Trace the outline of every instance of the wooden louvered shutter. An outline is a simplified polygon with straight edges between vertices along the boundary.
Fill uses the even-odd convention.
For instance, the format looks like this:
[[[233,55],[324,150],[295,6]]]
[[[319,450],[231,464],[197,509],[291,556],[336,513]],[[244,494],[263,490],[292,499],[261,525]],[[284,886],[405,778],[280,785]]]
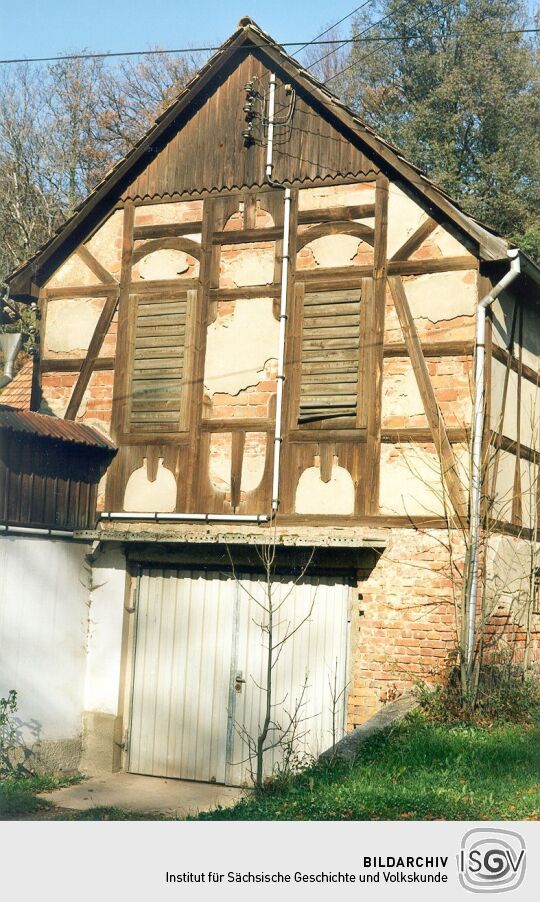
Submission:
[[[190,291],[185,294],[172,298],[141,295],[136,298],[131,375],[128,429],[129,433],[165,433],[178,431],[181,427],[185,398],[186,332]]]
[[[338,417],[356,416],[359,366],[360,319],[360,289],[306,293],[304,297],[301,358],[299,423]]]

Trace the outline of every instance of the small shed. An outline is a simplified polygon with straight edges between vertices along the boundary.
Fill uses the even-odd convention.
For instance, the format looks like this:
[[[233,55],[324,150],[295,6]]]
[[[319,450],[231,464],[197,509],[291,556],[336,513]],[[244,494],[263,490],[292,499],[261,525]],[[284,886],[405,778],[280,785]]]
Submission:
[[[114,445],[94,428],[7,406],[0,404],[0,523],[4,531],[16,531],[21,528],[71,531],[91,528],[95,526],[98,484],[116,452]]]

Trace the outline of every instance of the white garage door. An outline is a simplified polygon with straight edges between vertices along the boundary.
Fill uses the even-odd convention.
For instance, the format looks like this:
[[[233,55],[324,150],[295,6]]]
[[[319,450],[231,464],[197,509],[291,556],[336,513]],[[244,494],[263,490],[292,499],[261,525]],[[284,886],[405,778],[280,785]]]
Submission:
[[[250,780],[249,737],[256,738],[264,720],[268,633],[260,628],[268,619],[268,588],[263,575],[239,574],[236,578],[215,572],[150,568],[139,576],[129,751],[129,770],[136,773],[235,784]],[[344,732],[348,635],[348,583],[340,578],[316,576],[295,583],[292,577],[278,576],[271,581],[275,652],[272,679],[272,728],[266,744],[271,744],[287,725],[300,700],[295,754],[317,755],[331,744],[334,731],[339,739]],[[265,754],[265,772],[270,774],[283,753],[281,745]],[[336,691],[340,696],[336,704],[331,700]]]

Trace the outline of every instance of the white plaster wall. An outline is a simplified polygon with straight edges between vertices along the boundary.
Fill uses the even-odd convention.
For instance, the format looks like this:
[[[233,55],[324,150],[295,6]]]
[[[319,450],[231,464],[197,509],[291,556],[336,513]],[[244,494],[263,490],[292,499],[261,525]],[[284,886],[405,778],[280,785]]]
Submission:
[[[525,305],[523,313],[523,363],[531,367],[533,370],[538,371],[540,366],[540,312],[537,304],[531,302],[529,306]]]
[[[102,284],[99,279],[82,260],[77,253],[73,253],[66,260],[56,271],[51,278],[46,284],[46,288],[54,288],[74,286],[98,286]]]
[[[499,431],[506,372],[506,365],[492,357],[491,400],[491,429]],[[517,394],[518,378],[516,373],[512,370],[508,373],[508,386],[503,421],[503,434],[514,441],[517,437]]]
[[[521,443],[536,450],[540,445],[539,425],[540,409],[540,389],[530,380],[523,378],[521,384],[521,411],[520,434]],[[492,362],[491,400],[491,425],[494,430],[499,431],[501,410],[507,366],[493,357]],[[505,436],[515,441],[517,440],[517,420],[518,376],[516,372],[511,370],[508,376],[508,384],[502,431]]]
[[[19,709],[17,715],[22,721],[25,741],[67,739],[80,736],[84,688],[89,585],[89,570],[85,558],[90,546],[65,541],[17,536],[10,537],[2,536],[0,540],[0,696],[5,697],[11,688],[18,692]]]
[[[334,462],[332,468],[330,480],[326,483],[322,481],[319,467],[309,467],[302,472],[297,485],[295,500],[295,512],[299,514],[350,515],[354,514],[355,496],[354,482],[348,470]]]
[[[486,598],[489,611],[501,606],[512,611],[513,619],[518,622],[524,622],[530,597],[531,573],[538,566],[538,550],[533,543],[523,539],[492,534],[487,541],[487,567]]]
[[[512,505],[514,493],[514,482],[515,476],[516,458],[514,454],[505,451],[499,450],[491,466],[491,473],[493,473],[493,468],[497,461],[497,471],[496,494],[493,503],[493,514],[495,518],[504,521],[511,521],[512,517]],[[490,486],[492,477],[490,474]]]
[[[506,292],[497,298],[491,306],[493,326],[492,335],[494,344],[500,347],[507,347],[509,342],[515,302],[512,296]],[[515,334],[517,337],[517,330]]]
[[[126,566],[124,556],[120,550],[112,549],[101,554],[94,563],[92,577],[92,587],[90,601],[87,668],[84,696],[84,710],[117,715],[118,708],[121,668],[121,654],[126,578]]]
[[[521,443],[536,450],[540,450],[539,420],[540,418],[540,392],[539,387],[529,380],[523,378],[521,386],[521,418],[520,435]]]
[[[87,243],[87,248],[108,271],[115,277],[120,278],[123,225],[124,210],[116,210],[102,225]]]
[[[520,463],[521,477],[521,484],[522,522],[524,527],[532,529],[536,528],[537,518],[537,467],[533,462],[521,459]]]

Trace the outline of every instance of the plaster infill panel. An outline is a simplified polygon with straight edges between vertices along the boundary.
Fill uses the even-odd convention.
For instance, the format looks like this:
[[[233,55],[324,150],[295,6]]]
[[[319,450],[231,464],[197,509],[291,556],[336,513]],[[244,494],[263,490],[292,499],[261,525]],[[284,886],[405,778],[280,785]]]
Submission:
[[[311,270],[319,267],[326,268],[373,264],[373,248],[368,244],[362,241],[357,237],[345,234],[325,236],[315,239],[307,244],[300,251],[297,256],[297,269],[304,270]]]
[[[105,298],[94,298],[60,299],[49,300],[47,304],[47,311],[45,333],[43,345],[44,356],[80,357],[85,355],[96,327],[100,315],[105,303]]]
[[[540,371],[540,318],[537,306],[523,304],[523,335],[522,358],[523,364],[527,365],[537,373]]]
[[[501,606],[504,610],[512,612],[512,621],[527,625],[527,609],[530,604],[531,571],[536,570],[535,550],[529,541],[508,536],[492,535],[487,540],[486,595],[487,610],[491,613]]]
[[[134,281],[141,280],[151,281],[158,280],[169,280],[185,278],[197,278],[199,273],[199,262],[189,254],[178,249],[164,248],[153,251],[142,258],[133,269],[132,277]]]
[[[163,459],[159,459],[156,478],[152,483],[149,479],[147,472],[147,461],[145,457],[142,466],[131,474],[126,485],[123,507],[124,511],[131,512],[169,513],[175,511],[176,505],[177,487],[174,473],[163,465]]]
[[[537,451],[540,450],[540,388],[529,380],[522,379],[521,390],[521,418],[520,433],[521,443]]]
[[[315,210],[335,206],[355,206],[375,203],[375,182],[362,182],[344,185],[331,185],[313,188],[299,189],[299,210]]]
[[[427,427],[427,421],[415,374],[408,358],[389,358],[384,361],[382,407],[382,425],[388,428],[413,427]]]
[[[464,243],[454,234],[441,226],[437,226],[433,231],[429,237],[412,256],[412,260],[422,259],[427,255],[421,252],[429,246],[432,248],[433,253],[428,256],[441,257],[465,257],[469,254],[474,265],[474,258]]]
[[[255,491],[261,483],[264,473],[268,448],[267,434],[263,433],[247,432],[245,438],[244,452],[243,457],[241,475],[241,483],[240,487],[242,493],[249,493]]]
[[[492,484],[492,478],[495,466],[497,467],[497,478],[495,496],[493,501],[492,512],[494,519],[511,522],[512,516],[513,499],[515,493],[514,486],[516,463],[516,458],[514,454],[506,451],[498,450],[496,455],[492,462],[490,469],[490,488]]]
[[[104,284],[100,280],[81,259],[76,253],[73,253],[56,271],[45,285],[46,289],[59,288],[84,287],[97,286]]]
[[[382,444],[381,449],[380,478],[380,513],[392,516],[444,517],[444,507],[440,463],[434,447],[408,444],[404,444],[398,446]]]
[[[123,231],[123,210],[116,210],[103,224],[86,244],[88,249],[103,267],[109,271],[118,281],[120,277]]]
[[[320,467],[315,466],[305,469],[300,476],[297,486],[295,500],[295,513],[302,514],[327,516],[334,515],[354,515],[355,499],[355,491],[353,479],[349,471],[334,461],[332,468],[330,480],[324,483],[321,477]]]
[[[473,270],[469,270],[403,277],[402,281],[419,337],[423,340],[454,341],[469,340],[474,338],[477,291],[477,273]],[[386,339],[390,341],[399,341],[403,339],[398,317],[392,299],[387,295],[385,331]]]
[[[221,433],[211,433],[209,448],[209,461],[208,472],[210,483],[215,490],[221,493],[226,494],[230,492],[231,486],[232,442],[232,433],[219,432]]]
[[[221,308],[215,321],[208,326],[207,335],[204,382],[205,391],[211,397],[217,393],[235,396],[249,388],[257,386],[266,376],[267,363],[278,358],[278,347],[279,325],[273,314],[273,298],[267,298],[238,300]]]
[[[497,432],[502,428],[502,434],[514,441],[517,439],[517,399],[518,375],[512,370],[507,374],[506,366],[496,359],[492,357],[491,372],[491,428]],[[504,393],[504,387],[506,378],[508,381],[504,411],[502,409]]]
[[[223,245],[221,251],[219,284],[221,288],[250,287],[272,284],[274,280],[275,260],[275,242],[262,242],[257,244],[235,245]]]
[[[522,459],[520,460],[521,486],[522,522],[525,528],[530,529],[536,529],[538,519],[537,512],[538,467],[534,462]]]
[[[404,279],[405,290],[414,319],[426,319],[433,323],[450,320],[465,316],[474,316],[476,311],[477,296],[476,273],[472,270],[426,274]]]
[[[203,200],[152,204],[146,204],[140,205],[135,208],[135,226],[166,224],[171,224],[202,221],[203,211]]]
[[[515,300],[512,295],[506,292],[495,299],[490,308],[492,323],[492,337],[493,343],[499,347],[506,348],[509,346],[514,316]],[[518,338],[518,331],[515,327],[514,334],[514,339]]]
[[[387,238],[387,253],[389,259],[407,241],[428,218],[428,214],[397,183],[391,182],[388,189],[388,215]]]

